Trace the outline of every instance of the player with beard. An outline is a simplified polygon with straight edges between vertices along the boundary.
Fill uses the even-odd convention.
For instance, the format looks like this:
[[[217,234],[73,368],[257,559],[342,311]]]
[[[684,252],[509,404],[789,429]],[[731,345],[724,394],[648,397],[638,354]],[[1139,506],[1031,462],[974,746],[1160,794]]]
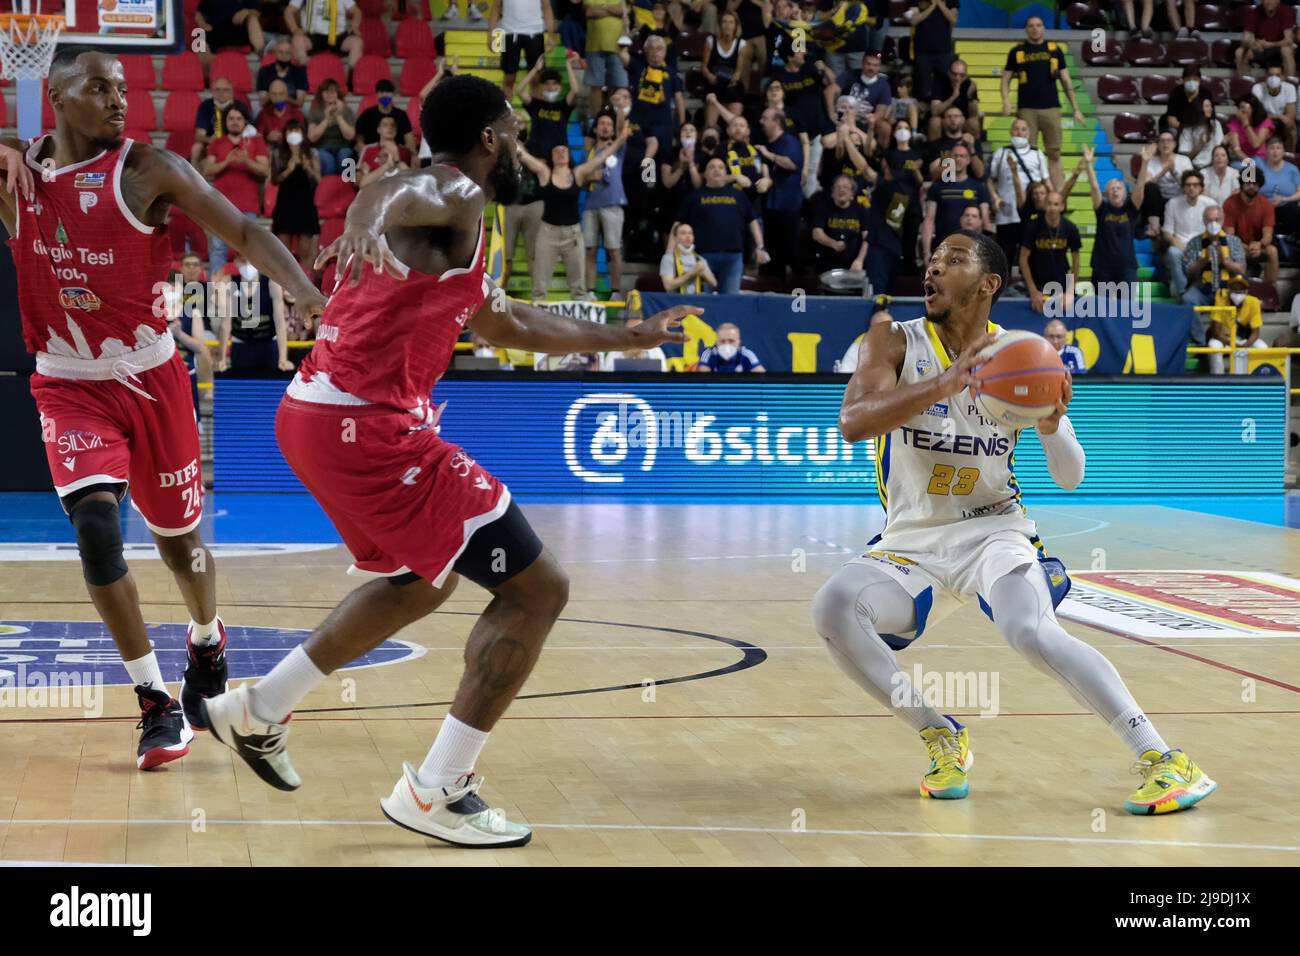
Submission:
[[[316,344],[287,391],[277,418],[277,439],[288,463],[331,518],[355,559],[353,571],[378,577],[351,593],[312,634],[264,679],[208,701],[206,712],[216,737],[236,751],[264,781],[286,791],[301,784],[285,749],[289,717],[295,705],[330,673],[368,652],[396,632],[439,608],[464,576],[494,595],[470,632],[460,686],[431,749],[418,768],[408,764],[381,809],[396,824],[458,846],[520,846],[532,838],[529,827],[508,821],[481,799],[474,764],[490,732],[526,680],[568,596],[568,577],[532,531],[507,488],[458,447],[440,439],[431,397],[465,325],[494,346],[552,353],[626,351],[686,340],[677,329],[683,316],[701,311],[680,306],[630,328],[567,319],[508,299],[484,273],[484,210],[487,202],[510,203],[519,189],[518,123],[501,89],[480,78],[460,74],[438,85],[424,100],[420,123],[432,153],[432,166],[393,174],[362,189],[349,211],[344,234],[320,255],[318,267],[337,256],[341,278],[322,319]]]
[[[72,524],[88,593],[122,657],[142,710],[136,765],[146,771],[186,755],[194,729],[203,729],[198,700],[226,689],[225,628],[217,614],[215,565],[200,536],[204,493],[198,433],[188,371],[169,330],[170,318],[163,294],[173,255],[167,232],[169,210],[178,209],[232,246],[298,298],[301,310],[318,315],[325,301],[276,237],[246,218],[179,156],[123,137],[127,105],[124,66],[115,55],[72,45],[61,49],[52,61],[47,89],[55,130],[28,143],[0,138],[0,211],[19,278],[18,299],[26,347],[36,355],[36,372],[30,379],[55,490]],[[124,559],[120,506],[130,484],[132,506],[141,514],[189,612],[188,656],[178,700],[170,696],[143,620],[136,585]]]
[[[995,239],[982,232],[963,230],[946,237],[927,264],[924,287],[925,318],[871,324],[841,406],[840,431],[848,442],[876,439],[877,488],[886,512],[885,528],[865,553],[842,567],[818,592],[813,603],[814,623],[840,669],[921,736],[932,760],[919,788],[922,796],[945,799],[965,798],[972,764],[968,729],[928,704],[900,669],[895,656],[950,611],[974,598],[1010,645],[1107,723],[1137,755],[1144,782],[1124,803],[1129,813],[1150,814],[1186,809],[1214,791],[1216,785],[1182,751],[1169,749],[1103,654],[1062,630],[1053,611],[1070,587],[1063,564],[1046,556],[1032,520],[1027,516],[1014,473],[1014,451],[1019,433],[981,415],[970,391],[979,354],[1002,331],[988,317],[1008,278],[1008,261]],[[1069,386],[1055,412],[1036,426],[1054,482],[1068,491],[1082,482],[1085,456],[1066,413]],[[1059,794],[1039,794],[1038,799],[1059,799]]]

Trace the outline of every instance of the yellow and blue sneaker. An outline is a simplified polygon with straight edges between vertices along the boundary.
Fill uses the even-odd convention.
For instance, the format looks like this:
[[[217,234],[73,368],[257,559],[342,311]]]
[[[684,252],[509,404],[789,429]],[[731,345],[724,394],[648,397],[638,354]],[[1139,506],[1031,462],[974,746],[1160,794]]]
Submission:
[[[1145,752],[1133,769],[1144,776],[1143,784],[1125,801],[1125,808],[1130,814],[1149,815],[1168,813],[1187,809],[1217,790],[1217,783],[1211,779],[1181,750],[1176,749],[1162,755],[1154,750]]]
[[[939,799],[962,799],[968,795],[969,787],[967,775],[974,762],[974,756],[969,746],[969,730],[954,720],[957,729],[955,733],[947,727],[927,728],[919,732],[931,757],[931,765],[920,783],[920,794],[924,797]]]

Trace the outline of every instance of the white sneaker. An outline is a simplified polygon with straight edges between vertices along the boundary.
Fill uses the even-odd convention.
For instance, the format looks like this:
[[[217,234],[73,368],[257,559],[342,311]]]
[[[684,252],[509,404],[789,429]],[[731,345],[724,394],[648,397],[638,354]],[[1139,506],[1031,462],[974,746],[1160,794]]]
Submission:
[[[248,682],[232,691],[202,700],[200,704],[207,728],[217,740],[236,752],[263,781],[278,789],[286,791],[296,790],[302,783],[286,751],[289,718],[282,723],[266,723],[257,718],[251,711]]]
[[[464,848],[501,848],[527,845],[533,833],[526,825],[508,822],[502,811],[490,808],[477,794],[485,779],[470,773],[459,778],[453,787],[422,787],[415,770],[408,762],[403,764],[403,775],[395,785],[391,796],[380,801],[381,810],[390,821],[406,829]]]
[[[483,12],[472,1],[468,6],[468,17],[470,21],[481,21],[485,19]]]
[[[444,12],[442,19],[449,21],[458,21],[462,18],[454,1],[454,0],[452,1]]]

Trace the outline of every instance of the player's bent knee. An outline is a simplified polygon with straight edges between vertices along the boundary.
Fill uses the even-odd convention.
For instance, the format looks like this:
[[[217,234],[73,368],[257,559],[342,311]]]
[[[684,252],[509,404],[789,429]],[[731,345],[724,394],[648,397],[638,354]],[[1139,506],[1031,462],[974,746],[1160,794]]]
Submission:
[[[129,572],[123,556],[123,539],[121,529],[119,508],[116,502],[97,500],[86,500],[77,505],[70,514],[83,567],[83,576],[88,584],[99,587],[110,586]]]

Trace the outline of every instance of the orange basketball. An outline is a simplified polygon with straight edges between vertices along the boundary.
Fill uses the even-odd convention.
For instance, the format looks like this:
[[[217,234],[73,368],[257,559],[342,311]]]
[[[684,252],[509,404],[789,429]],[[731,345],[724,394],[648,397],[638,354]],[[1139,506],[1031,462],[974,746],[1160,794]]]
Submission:
[[[1054,347],[1042,336],[1028,331],[1014,330],[1004,333],[979,355],[983,362],[972,371],[978,383],[972,389],[981,413],[1015,429],[1029,427],[1052,413],[1063,394],[1067,373]]]

